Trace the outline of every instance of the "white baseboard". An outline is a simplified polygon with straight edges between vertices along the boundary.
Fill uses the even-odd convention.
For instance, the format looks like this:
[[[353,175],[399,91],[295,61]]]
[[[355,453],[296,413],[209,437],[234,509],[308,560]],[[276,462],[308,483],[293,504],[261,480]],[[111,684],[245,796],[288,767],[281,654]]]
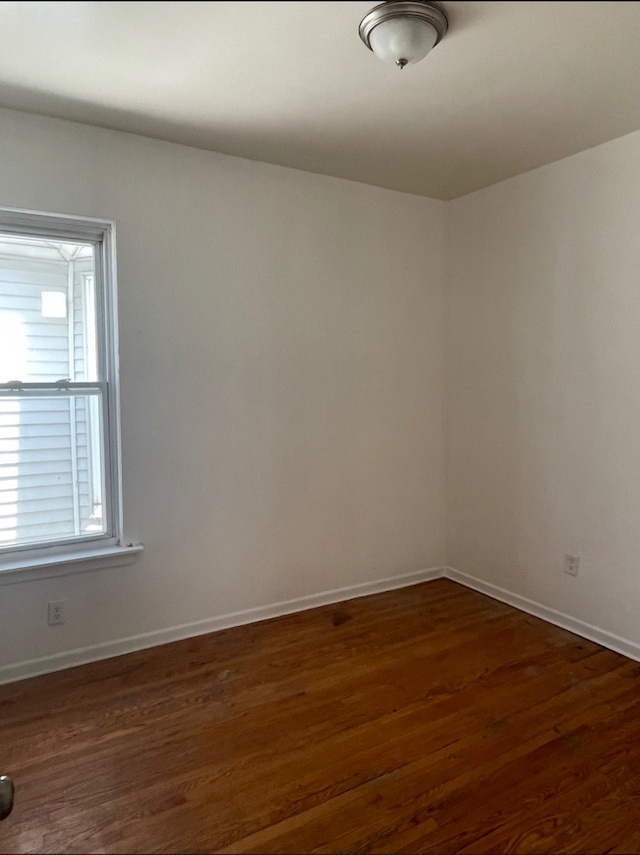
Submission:
[[[601,645],[636,661],[640,661],[640,644],[619,636],[536,602],[489,583],[451,567],[444,567],[442,576],[518,609]]]
[[[640,662],[640,644],[614,634],[451,567],[436,567],[394,577],[358,584],[269,605],[245,610],[113,641],[106,642],[0,667],[0,685],[89,663],[224,629],[336,603],[359,597],[410,586],[444,577],[626,656]]]
[[[443,568],[437,567],[398,576],[358,584],[256,608],[240,611],[121,639],[88,646],[0,667],[0,685],[31,677],[49,673],[204,634],[335,603],[359,597],[410,586],[443,577]]]

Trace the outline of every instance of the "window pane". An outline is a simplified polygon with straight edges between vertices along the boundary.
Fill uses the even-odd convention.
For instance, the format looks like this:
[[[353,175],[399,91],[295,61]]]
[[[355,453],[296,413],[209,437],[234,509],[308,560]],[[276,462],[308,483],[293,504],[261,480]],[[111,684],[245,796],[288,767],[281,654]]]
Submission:
[[[91,244],[0,234],[0,382],[54,382],[63,378],[77,382],[98,380],[94,283],[95,271],[94,248]]]
[[[0,547],[105,534],[106,528],[103,512],[104,502],[104,458],[102,436],[100,392],[76,395],[57,393],[53,395],[0,397]]]

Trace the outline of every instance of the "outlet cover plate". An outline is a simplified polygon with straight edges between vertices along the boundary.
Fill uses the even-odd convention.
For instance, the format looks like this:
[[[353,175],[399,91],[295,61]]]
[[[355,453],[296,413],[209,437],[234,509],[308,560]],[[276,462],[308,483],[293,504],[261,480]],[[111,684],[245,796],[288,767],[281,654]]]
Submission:
[[[579,568],[579,563],[580,559],[578,555],[572,554],[565,554],[565,559],[564,572],[567,574],[575,577],[578,576]]]

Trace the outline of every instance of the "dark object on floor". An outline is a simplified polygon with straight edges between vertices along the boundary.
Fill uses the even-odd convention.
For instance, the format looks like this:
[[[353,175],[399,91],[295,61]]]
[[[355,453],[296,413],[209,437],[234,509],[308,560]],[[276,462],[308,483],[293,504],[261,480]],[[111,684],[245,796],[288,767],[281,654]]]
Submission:
[[[0,821],[8,817],[13,808],[14,798],[14,793],[15,791],[13,781],[8,776],[0,776]]]

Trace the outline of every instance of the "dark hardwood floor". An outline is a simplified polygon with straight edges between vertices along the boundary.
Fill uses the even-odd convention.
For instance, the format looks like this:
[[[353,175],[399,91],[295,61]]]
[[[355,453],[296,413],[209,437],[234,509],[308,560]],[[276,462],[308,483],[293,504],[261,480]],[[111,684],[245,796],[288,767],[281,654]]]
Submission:
[[[15,812],[0,825],[0,852],[94,853],[199,852],[343,853],[386,852],[638,852],[640,844],[640,665],[445,579],[222,632],[0,687],[0,771],[13,775],[17,787]]]

